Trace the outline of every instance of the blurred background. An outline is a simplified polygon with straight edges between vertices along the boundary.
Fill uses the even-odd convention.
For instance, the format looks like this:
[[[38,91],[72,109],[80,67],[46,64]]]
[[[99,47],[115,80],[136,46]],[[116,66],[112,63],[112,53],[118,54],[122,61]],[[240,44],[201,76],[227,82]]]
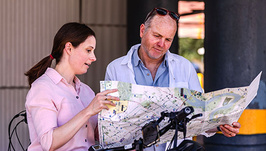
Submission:
[[[95,53],[97,61],[93,63],[86,74],[79,76],[82,81],[90,86],[95,92],[99,92],[99,81],[104,80],[106,65],[116,58],[125,55],[132,45],[140,42],[139,33],[139,27],[149,11],[156,7],[164,7],[181,15],[178,32],[169,51],[182,55],[191,61],[199,74],[199,78],[205,91],[208,92],[230,87],[248,86],[260,71],[263,71],[257,96],[243,113],[239,120],[242,126],[239,135],[233,138],[227,138],[219,133],[210,138],[197,137],[197,141],[203,144],[207,150],[242,150],[266,150],[266,73],[266,31],[265,27],[266,21],[263,17],[266,13],[265,9],[266,1],[254,0],[234,0],[228,1],[216,0],[124,0],[27,0],[0,0],[0,55],[1,59],[0,70],[0,106],[1,110],[0,141],[0,150],[7,150],[9,142],[8,130],[11,120],[16,114],[25,109],[24,105],[27,92],[29,87],[24,73],[39,61],[50,54],[53,42],[53,38],[60,27],[67,22],[78,22],[85,23],[95,31],[97,42]],[[23,150],[21,146],[25,149],[30,144],[27,126],[22,116],[18,116],[10,127],[12,131],[17,123],[21,122],[13,132],[12,142],[15,150]],[[16,136],[20,138],[19,142]]]

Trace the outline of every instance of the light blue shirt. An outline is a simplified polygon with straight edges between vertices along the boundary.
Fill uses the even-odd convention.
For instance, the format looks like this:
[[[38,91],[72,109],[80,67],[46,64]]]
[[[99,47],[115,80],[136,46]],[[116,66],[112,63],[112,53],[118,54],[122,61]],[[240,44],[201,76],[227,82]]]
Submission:
[[[183,57],[172,53],[168,50],[165,55],[165,57],[167,57],[166,61],[168,66],[169,74],[169,87],[174,87],[185,88],[202,92],[202,89],[199,82],[195,69],[191,63],[191,62],[186,59]],[[126,82],[134,84],[137,84],[135,80],[135,76],[132,63],[132,56],[135,51],[137,51],[140,46],[140,44],[135,44],[137,45],[132,46],[126,55],[116,59],[109,63],[106,70],[105,79],[107,81],[117,81]]]
[[[136,84],[141,85],[153,86],[160,87],[169,87],[169,72],[167,60],[168,58],[169,57],[165,56],[163,62],[162,62],[157,70],[154,81],[151,74],[151,73],[145,66],[141,59],[140,59],[138,55],[138,51],[134,51],[136,52],[133,52],[132,59],[133,70],[134,70]]]
[[[158,86],[158,84],[163,84],[164,87],[176,87],[185,88],[202,92],[202,90],[198,79],[197,74],[193,66],[190,61],[181,56],[172,53],[168,50],[165,55],[164,60],[157,71],[156,76],[154,82],[150,75],[151,82],[154,86]],[[149,70],[138,66],[144,66],[137,54],[140,44],[135,44],[137,45],[132,46],[126,55],[116,59],[110,63],[107,67],[105,77],[105,81],[118,81],[131,83],[135,84],[146,85],[152,85],[150,84],[143,83],[143,81],[149,81],[144,79],[148,76],[144,69]],[[149,148],[145,148],[145,151],[164,151],[166,147],[166,143],[158,145],[153,145]],[[214,135],[215,133],[209,134],[205,133],[203,134],[208,137]],[[182,140],[183,139],[178,139],[178,145]],[[137,59],[133,56],[136,55]],[[156,81],[161,79],[162,81]]]

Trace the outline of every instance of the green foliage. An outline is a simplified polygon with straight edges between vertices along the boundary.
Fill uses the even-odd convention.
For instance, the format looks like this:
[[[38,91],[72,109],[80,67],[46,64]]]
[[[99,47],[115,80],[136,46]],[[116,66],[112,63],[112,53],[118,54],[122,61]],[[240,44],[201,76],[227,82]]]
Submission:
[[[198,49],[203,47],[204,45],[204,40],[202,39],[183,38],[179,38],[179,55],[180,55],[186,58],[191,61],[194,60],[203,60],[203,55],[199,55],[197,51]]]

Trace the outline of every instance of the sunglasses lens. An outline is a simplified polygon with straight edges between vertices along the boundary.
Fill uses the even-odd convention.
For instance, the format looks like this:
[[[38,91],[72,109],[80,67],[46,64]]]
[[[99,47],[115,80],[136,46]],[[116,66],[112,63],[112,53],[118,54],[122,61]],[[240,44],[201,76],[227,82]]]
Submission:
[[[167,10],[162,9],[158,8],[157,10],[156,8],[157,13],[161,15],[166,15],[167,14]]]
[[[178,21],[180,17],[179,16],[179,15],[174,12],[166,10],[167,9],[161,8],[154,8],[148,15],[145,19],[144,22],[146,22],[147,21],[150,16],[151,18],[151,16],[154,12],[155,10],[157,14],[163,15],[163,16],[168,14],[169,12],[170,17],[177,21]]]
[[[179,16],[175,13],[174,12],[170,12],[170,16],[175,19],[178,20],[179,20]]]

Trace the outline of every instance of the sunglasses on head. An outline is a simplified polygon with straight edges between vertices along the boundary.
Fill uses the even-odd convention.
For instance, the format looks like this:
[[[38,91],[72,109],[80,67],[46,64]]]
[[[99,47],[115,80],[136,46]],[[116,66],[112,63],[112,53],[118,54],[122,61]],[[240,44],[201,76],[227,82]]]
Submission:
[[[146,22],[148,19],[148,17],[149,19],[155,10],[157,14],[165,16],[165,15],[169,14],[170,17],[176,21],[178,21],[180,17],[177,13],[170,11],[164,8],[154,8],[148,15],[145,20],[144,22]]]

